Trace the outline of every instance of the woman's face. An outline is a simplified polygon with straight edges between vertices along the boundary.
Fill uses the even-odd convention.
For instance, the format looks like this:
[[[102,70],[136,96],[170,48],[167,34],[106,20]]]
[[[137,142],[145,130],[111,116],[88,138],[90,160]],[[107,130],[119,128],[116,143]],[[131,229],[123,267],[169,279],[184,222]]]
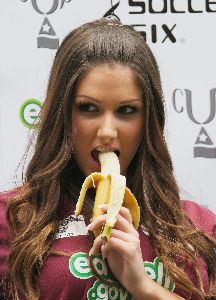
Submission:
[[[86,176],[93,172],[100,172],[100,166],[97,161],[98,151],[114,151],[118,154],[121,168],[121,174],[126,175],[126,171],[142,140],[144,123],[143,116],[143,110],[142,92],[132,71],[129,67],[118,64],[104,64],[92,68],[81,78],[76,88],[72,111],[72,133],[75,159],[80,169]]]

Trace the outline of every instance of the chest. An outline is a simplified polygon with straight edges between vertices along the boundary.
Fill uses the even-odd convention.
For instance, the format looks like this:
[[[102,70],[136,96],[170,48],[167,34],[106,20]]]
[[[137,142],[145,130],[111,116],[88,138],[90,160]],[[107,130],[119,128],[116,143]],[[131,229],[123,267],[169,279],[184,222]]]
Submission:
[[[61,255],[50,255],[45,261],[40,273],[39,280],[40,300],[50,300],[56,299],[63,300],[67,299],[94,300],[124,299],[128,300],[132,299],[131,295],[123,288],[116,288],[107,286],[94,277],[90,267],[88,254],[92,244],[92,241],[86,229],[86,225],[82,215],[78,218],[72,215],[65,218],[61,223],[58,232],[56,233],[53,245],[54,250],[61,253]],[[174,291],[183,296],[182,292],[174,288],[175,284],[171,281],[161,260],[156,256],[149,239],[148,235],[139,230],[141,248],[143,260],[143,266],[148,276],[153,280],[165,288]],[[109,272],[107,266],[99,254],[94,264],[98,273],[107,279],[112,280],[112,276]],[[207,273],[204,264],[200,263],[203,270],[205,284],[207,284]],[[189,266],[188,271],[190,277],[194,277]]]

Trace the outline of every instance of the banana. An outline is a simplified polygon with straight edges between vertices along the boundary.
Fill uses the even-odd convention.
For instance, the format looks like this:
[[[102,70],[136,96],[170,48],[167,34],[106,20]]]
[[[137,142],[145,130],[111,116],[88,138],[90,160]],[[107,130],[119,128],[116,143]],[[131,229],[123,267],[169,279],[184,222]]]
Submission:
[[[78,200],[76,205],[75,214],[77,217],[80,214],[85,198],[86,193],[88,188],[93,187],[97,189],[94,204],[93,210],[92,221],[102,214],[102,212],[98,207],[98,205],[103,204],[109,204],[108,207],[106,221],[103,230],[100,228],[94,231],[95,236],[97,236],[102,232],[101,237],[105,243],[109,240],[110,236],[111,230],[114,226],[120,209],[122,205],[128,208],[131,214],[134,228],[138,229],[139,224],[140,220],[140,209],[136,199],[130,190],[126,186],[126,179],[124,175],[120,175],[120,166],[119,161],[117,155],[113,152],[100,152],[99,155],[99,159],[101,166],[101,172],[99,173],[95,172],[90,174],[85,180],[82,186]]]

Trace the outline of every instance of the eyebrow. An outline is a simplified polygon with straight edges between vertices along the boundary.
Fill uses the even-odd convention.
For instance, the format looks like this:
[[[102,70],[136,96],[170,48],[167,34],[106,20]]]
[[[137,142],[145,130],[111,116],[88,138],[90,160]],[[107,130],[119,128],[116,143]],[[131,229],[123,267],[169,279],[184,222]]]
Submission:
[[[98,103],[102,103],[102,101],[100,101],[97,99],[96,98],[85,95],[78,95],[74,98],[84,98]],[[133,102],[141,101],[142,102],[140,98],[133,98],[135,99],[130,99],[121,101],[120,104],[128,103]]]

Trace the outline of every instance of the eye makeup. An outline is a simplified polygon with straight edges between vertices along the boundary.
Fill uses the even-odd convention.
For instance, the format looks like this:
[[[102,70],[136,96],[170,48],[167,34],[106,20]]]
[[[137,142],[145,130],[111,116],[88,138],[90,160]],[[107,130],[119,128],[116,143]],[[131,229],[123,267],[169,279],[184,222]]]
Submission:
[[[93,103],[82,101],[81,101],[76,104],[78,111],[83,112],[97,112],[98,110],[98,108]]]

